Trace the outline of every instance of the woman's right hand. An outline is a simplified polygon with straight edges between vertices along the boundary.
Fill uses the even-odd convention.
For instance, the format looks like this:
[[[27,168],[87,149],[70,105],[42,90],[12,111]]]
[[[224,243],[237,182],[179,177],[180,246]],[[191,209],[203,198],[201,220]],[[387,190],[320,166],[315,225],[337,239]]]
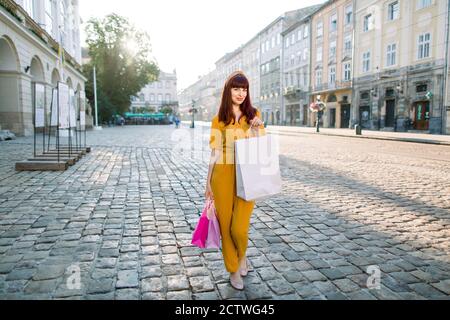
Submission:
[[[206,186],[205,197],[207,199],[209,199],[214,200],[214,196],[212,191],[211,184],[208,182]]]

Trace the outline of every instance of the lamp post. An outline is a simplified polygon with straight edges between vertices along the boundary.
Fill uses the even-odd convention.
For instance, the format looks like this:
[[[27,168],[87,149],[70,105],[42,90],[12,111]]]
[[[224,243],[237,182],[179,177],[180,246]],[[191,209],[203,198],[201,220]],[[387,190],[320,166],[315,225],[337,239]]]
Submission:
[[[311,102],[310,109],[313,113],[317,113],[317,117],[316,130],[317,133],[320,133],[320,122],[326,109],[326,107],[325,103],[321,102],[321,97],[319,94],[317,97],[317,101],[312,103]]]
[[[192,100],[192,110],[191,108],[189,112],[192,113],[192,121],[190,129],[191,128],[195,128],[195,113],[197,113],[197,108],[196,110],[195,103],[196,103],[195,100]]]

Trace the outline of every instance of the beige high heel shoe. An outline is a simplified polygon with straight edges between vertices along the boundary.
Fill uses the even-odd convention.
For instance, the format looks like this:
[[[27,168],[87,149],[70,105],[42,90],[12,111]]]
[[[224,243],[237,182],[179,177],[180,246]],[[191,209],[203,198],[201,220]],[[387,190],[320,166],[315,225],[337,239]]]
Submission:
[[[244,290],[244,284],[242,279],[238,280],[237,281],[232,279],[232,278],[230,274],[230,283],[233,288],[240,291]]]

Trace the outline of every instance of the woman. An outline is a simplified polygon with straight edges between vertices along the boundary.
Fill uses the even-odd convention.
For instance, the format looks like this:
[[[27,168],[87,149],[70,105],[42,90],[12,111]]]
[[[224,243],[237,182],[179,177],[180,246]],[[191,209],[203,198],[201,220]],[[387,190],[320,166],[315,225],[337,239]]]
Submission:
[[[235,72],[227,80],[223,91],[219,114],[213,118],[211,131],[210,146],[212,150],[206,186],[205,198],[214,200],[220,226],[222,239],[222,251],[226,268],[230,275],[230,283],[236,290],[244,290],[243,278],[248,274],[248,262],[246,256],[248,244],[248,235],[250,220],[255,204],[254,202],[249,202],[237,197],[236,192],[236,174],[234,160],[234,140],[246,138],[256,134],[265,135],[264,124],[260,118],[260,112],[251,105],[248,80],[242,72]]]

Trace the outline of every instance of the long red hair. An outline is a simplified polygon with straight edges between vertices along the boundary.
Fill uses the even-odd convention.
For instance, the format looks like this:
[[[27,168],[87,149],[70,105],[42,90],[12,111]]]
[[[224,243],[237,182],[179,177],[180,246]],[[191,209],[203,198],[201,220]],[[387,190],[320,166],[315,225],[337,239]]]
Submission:
[[[235,117],[233,111],[233,105],[232,98],[231,89],[236,88],[242,88],[247,89],[247,96],[243,103],[241,104],[240,108],[243,117],[244,115],[249,125],[251,120],[253,120],[257,113],[257,109],[252,106],[250,95],[249,82],[246,76],[241,71],[237,71],[230,75],[226,82],[223,90],[221,103],[218,116],[220,122],[222,122],[227,126],[231,123],[235,124]]]

